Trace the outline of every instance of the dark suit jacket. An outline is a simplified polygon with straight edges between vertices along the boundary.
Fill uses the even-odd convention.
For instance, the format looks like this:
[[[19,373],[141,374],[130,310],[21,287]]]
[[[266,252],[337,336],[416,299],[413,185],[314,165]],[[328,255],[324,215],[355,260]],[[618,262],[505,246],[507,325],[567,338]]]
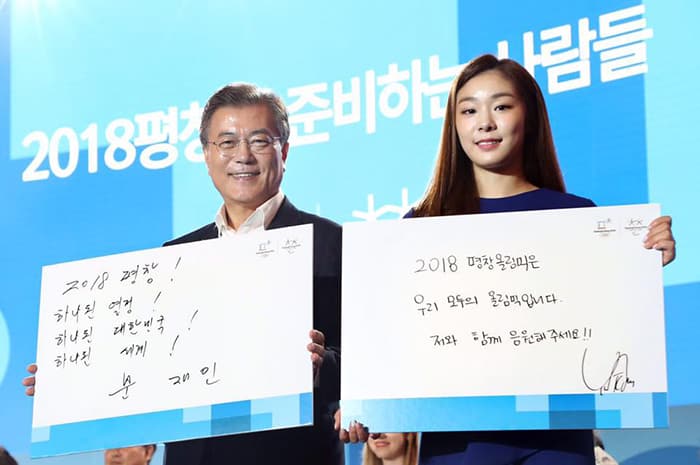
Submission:
[[[314,328],[324,332],[327,349],[319,376],[318,387],[314,389],[314,426],[250,433],[193,440],[166,444],[165,465],[217,465],[221,464],[250,465],[334,465],[342,463],[342,447],[333,428],[332,416],[339,398],[340,299],[341,279],[341,243],[342,235],[340,226],[330,221],[296,209],[286,197],[268,229],[272,229],[311,223],[314,227],[313,288],[313,320]],[[212,223],[163,245],[171,245],[217,238],[218,232],[216,225]]]

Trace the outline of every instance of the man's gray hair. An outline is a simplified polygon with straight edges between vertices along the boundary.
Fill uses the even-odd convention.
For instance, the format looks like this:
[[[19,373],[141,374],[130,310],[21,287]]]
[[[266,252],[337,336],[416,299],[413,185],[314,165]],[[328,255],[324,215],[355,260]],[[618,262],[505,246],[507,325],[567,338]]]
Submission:
[[[203,110],[200,127],[200,141],[204,147],[208,141],[208,132],[212,117],[216,110],[223,107],[242,107],[263,104],[269,108],[274,118],[276,127],[279,133],[281,145],[287,142],[290,133],[287,110],[280,97],[270,90],[261,88],[255,85],[247,83],[233,83],[225,86],[220,89],[210,97]]]

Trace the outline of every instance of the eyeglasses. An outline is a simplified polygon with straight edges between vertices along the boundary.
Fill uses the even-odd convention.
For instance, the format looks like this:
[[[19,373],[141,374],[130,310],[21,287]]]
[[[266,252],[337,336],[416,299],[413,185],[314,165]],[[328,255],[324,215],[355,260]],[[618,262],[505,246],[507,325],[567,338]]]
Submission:
[[[219,155],[224,158],[230,158],[235,154],[242,142],[246,143],[250,151],[255,154],[264,154],[269,152],[273,144],[281,139],[280,137],[275,137],[265,134],[256,134],[248,138],[240,138],[229,137],[223,138],[217,141],[208,141],[206,142],[217,147],[219,152]]]

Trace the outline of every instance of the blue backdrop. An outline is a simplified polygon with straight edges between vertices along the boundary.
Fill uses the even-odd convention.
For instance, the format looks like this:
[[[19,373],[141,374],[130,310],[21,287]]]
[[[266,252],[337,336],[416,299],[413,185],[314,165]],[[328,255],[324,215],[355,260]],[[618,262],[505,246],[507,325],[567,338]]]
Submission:
[[[604,436],[622,463],[644,464],[663,453],[667,463],[682,463],[699,444],[690,431],[700,426],[700,373],[695,369],[700,352],[693,330],[700,326],[700,243],[700,220],[697,215],[700,132],[694,126],[700,105],[695,84],[700,62],[687,58],[700,6],[695,0],[651,1],[627,0],[558,2],[547,0],[537,2],[452,0],[428,3],[420,1],[284,2],[271,1],[147,2],[0,0],[0,197],[2,217],[0,264],[0,442],[28,464],[32,404],[18,384],[35,355],[41,265],[150,247],[211,221],[220,201],[206,173],[197,142],[198,115],[209,94],[228,81],[251,81],[277,90],[289,105],[294,135],[282,188],[299,207],[339,221],[395,218],[419,198],[431,174],[448,86],[458,66],[484,51],[511,57],[529,67],[544,89],[568,189],[604,205],[659,201],[665,214],[673,215],[678,259],[665,270],[669,390],[672,428],[662,432],[615,432]],[[36,463],[78,463],[75,457],[41,460]],[[100,454],[83,457],[81,463],[101,463]]]

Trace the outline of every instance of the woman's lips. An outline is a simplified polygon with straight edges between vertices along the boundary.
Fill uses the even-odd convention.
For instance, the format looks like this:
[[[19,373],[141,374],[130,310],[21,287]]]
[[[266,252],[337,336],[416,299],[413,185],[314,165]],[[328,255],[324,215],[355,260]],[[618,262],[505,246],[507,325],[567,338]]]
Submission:
[[[500,139],[483,139],[478,141],[477,140],[476,145],[482,150],[487,150],[485,151],[491,150],[497,148],[500,144],[502,140]]]

